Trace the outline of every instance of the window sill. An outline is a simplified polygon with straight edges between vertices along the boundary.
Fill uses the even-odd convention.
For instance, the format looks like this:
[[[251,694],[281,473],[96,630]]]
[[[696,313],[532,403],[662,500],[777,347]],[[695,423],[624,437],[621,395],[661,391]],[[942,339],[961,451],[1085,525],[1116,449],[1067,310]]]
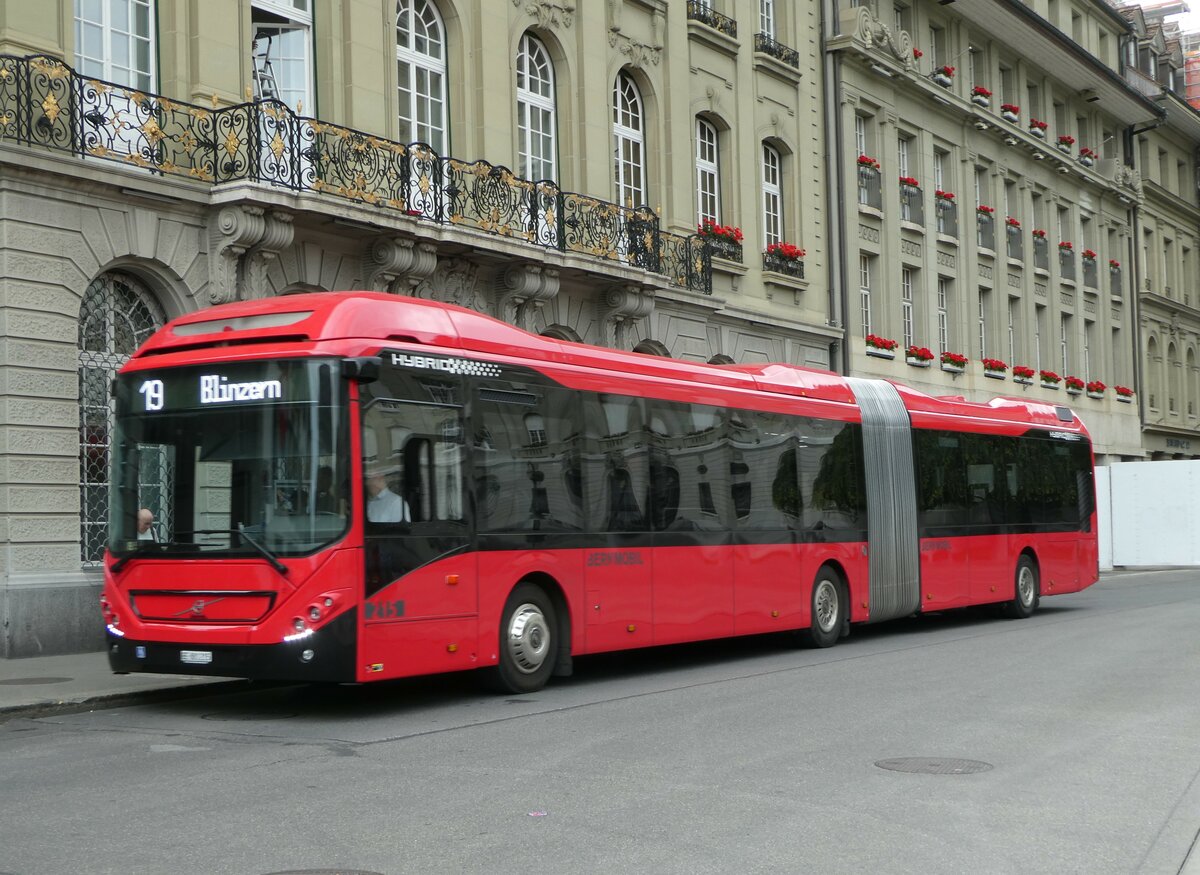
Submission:
[[[977,251],[978,255],[995,261],[996,255],[995,250],[984,247],[979,247]]]
[[[937,241],[957,248],[959,244],[959,240],[958,237],[939,232],[937,235]]]
[[[883,215],[882,210],[865,204],[859,203],[858,208],[859,213],[865,215],[873,217],[882,220]]]
[[[901,220],[900,225],[902,230],[925,236],[925,226],[911,221]]]
[[[1023,259],[1008,257],[1010,258],[1006,258],[1008,266],[1013,268],[1024,269],[1025,263]]]

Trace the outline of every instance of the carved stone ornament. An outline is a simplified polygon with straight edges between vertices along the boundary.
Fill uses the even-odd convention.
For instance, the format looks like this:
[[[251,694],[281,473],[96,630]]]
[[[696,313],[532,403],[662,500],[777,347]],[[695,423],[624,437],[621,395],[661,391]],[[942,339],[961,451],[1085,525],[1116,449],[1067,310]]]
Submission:
[[[607,289],[598,305],[604,345],[619,349],[630,349],[632,345],[633,329],[639,321],[652,313],[654,308],[654,298],[651,292],[633,285],[615,285]]]
[[[455,304],[481,312],[487,312],[487,302],[479,290],[477,281],[478,267],[475,263],[461,258],[439,260],[431,278],[423,280],[413,289],[413,296],[421,298]]]
[[[291,245],[294,235],[291,215],[280,211],[265,212],[264,208],[246,205],[229,205],[220,210],[210,226],[210,278],[208,293],[212,304],[226,303],[239,299],[261,298],[266,295],[265,275],[270,262],[284,249]]]
[[[496,285],[498,294],[497,311],[499,318],[528,331],[535,332],[534,317],[543,306],[557,295],[560,287],[558,270],[533,264],[513,264],[497,276]]]
[[[535,0],[531,2],[524,0],[513,0],[513,7],[520,7],[524,4],[525,12],[536,18],[539,28],[546,29],[561,26],[565,28],[570,28],[574,22],[575,6],[570,3],[553,3],[548,0]]]
[[[371,242],[363,257],[363,276],[367,288],[380,292],[407,293],[431,276],[437,266],[437,250],[435,244],[419,243],[408,237],[379,237]]]
[[[905,31],[894,32],[890,27],[877,18],[867,6],[854,7],[853,25],[851,31],[855,40],[866,47],[878,49],[908,69],[915,65],[911,36]]]

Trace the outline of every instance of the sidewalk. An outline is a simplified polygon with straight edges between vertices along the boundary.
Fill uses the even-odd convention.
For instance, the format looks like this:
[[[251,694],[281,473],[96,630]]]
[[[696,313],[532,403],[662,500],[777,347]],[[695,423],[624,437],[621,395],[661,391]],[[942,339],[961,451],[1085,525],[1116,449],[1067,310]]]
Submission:
[[[86,653],[16,659],[0,659],[0,723],[13,717],[84,710],[94,707],[110,707],[147,698],[180,697],[240,686],[247,682],[233,679],[149,674],[116,675],[111,672],[105,652]]]

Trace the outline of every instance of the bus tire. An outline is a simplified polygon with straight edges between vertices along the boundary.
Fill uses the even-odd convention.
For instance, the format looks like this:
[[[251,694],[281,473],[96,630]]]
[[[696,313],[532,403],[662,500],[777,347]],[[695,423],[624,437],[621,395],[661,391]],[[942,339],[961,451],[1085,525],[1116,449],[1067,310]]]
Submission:
[[[499,629],[498,664],[486,670],[484,675],[487,685],[497,691],[507,693],[532,693],[543,688],[554,671],[558,653],[557,620],[553,603],[542,588],[525,580],[515,587],[505,604]]]
[[[1031,616],[1036,610],[1040,602],[1040,583],[1036,565],[1029,555],[1023,554],[1018,560],[1014,577],[1014,598],[1003,606],[1005,615],[1014,619],[1022,619]]]
[[[822,648],[833,646],[839,639],[846,621],[848,605],[844,584],[837,572],[825,565],[817,574],[812,587],[810,629],[800,631],[799,637],[802,644],[809,647]]]

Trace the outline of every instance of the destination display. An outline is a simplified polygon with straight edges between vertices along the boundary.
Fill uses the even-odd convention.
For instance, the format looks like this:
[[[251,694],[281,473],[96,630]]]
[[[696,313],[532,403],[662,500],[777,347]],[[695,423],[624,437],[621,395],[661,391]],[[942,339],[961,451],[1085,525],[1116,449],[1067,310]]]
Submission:
[[[339,364],[336,360],[315,360],[309,359],[246,363],[221,363],[203,367],[166,368],[134,372],[118,377],[116,391],[118,406],[123,412],[152,414],[169,411],[228,408],[275,403],[301,404],[320,401],[322,395],[321,384],[326,384],[325,399],[331,398],[332,381],[337,377]]]

